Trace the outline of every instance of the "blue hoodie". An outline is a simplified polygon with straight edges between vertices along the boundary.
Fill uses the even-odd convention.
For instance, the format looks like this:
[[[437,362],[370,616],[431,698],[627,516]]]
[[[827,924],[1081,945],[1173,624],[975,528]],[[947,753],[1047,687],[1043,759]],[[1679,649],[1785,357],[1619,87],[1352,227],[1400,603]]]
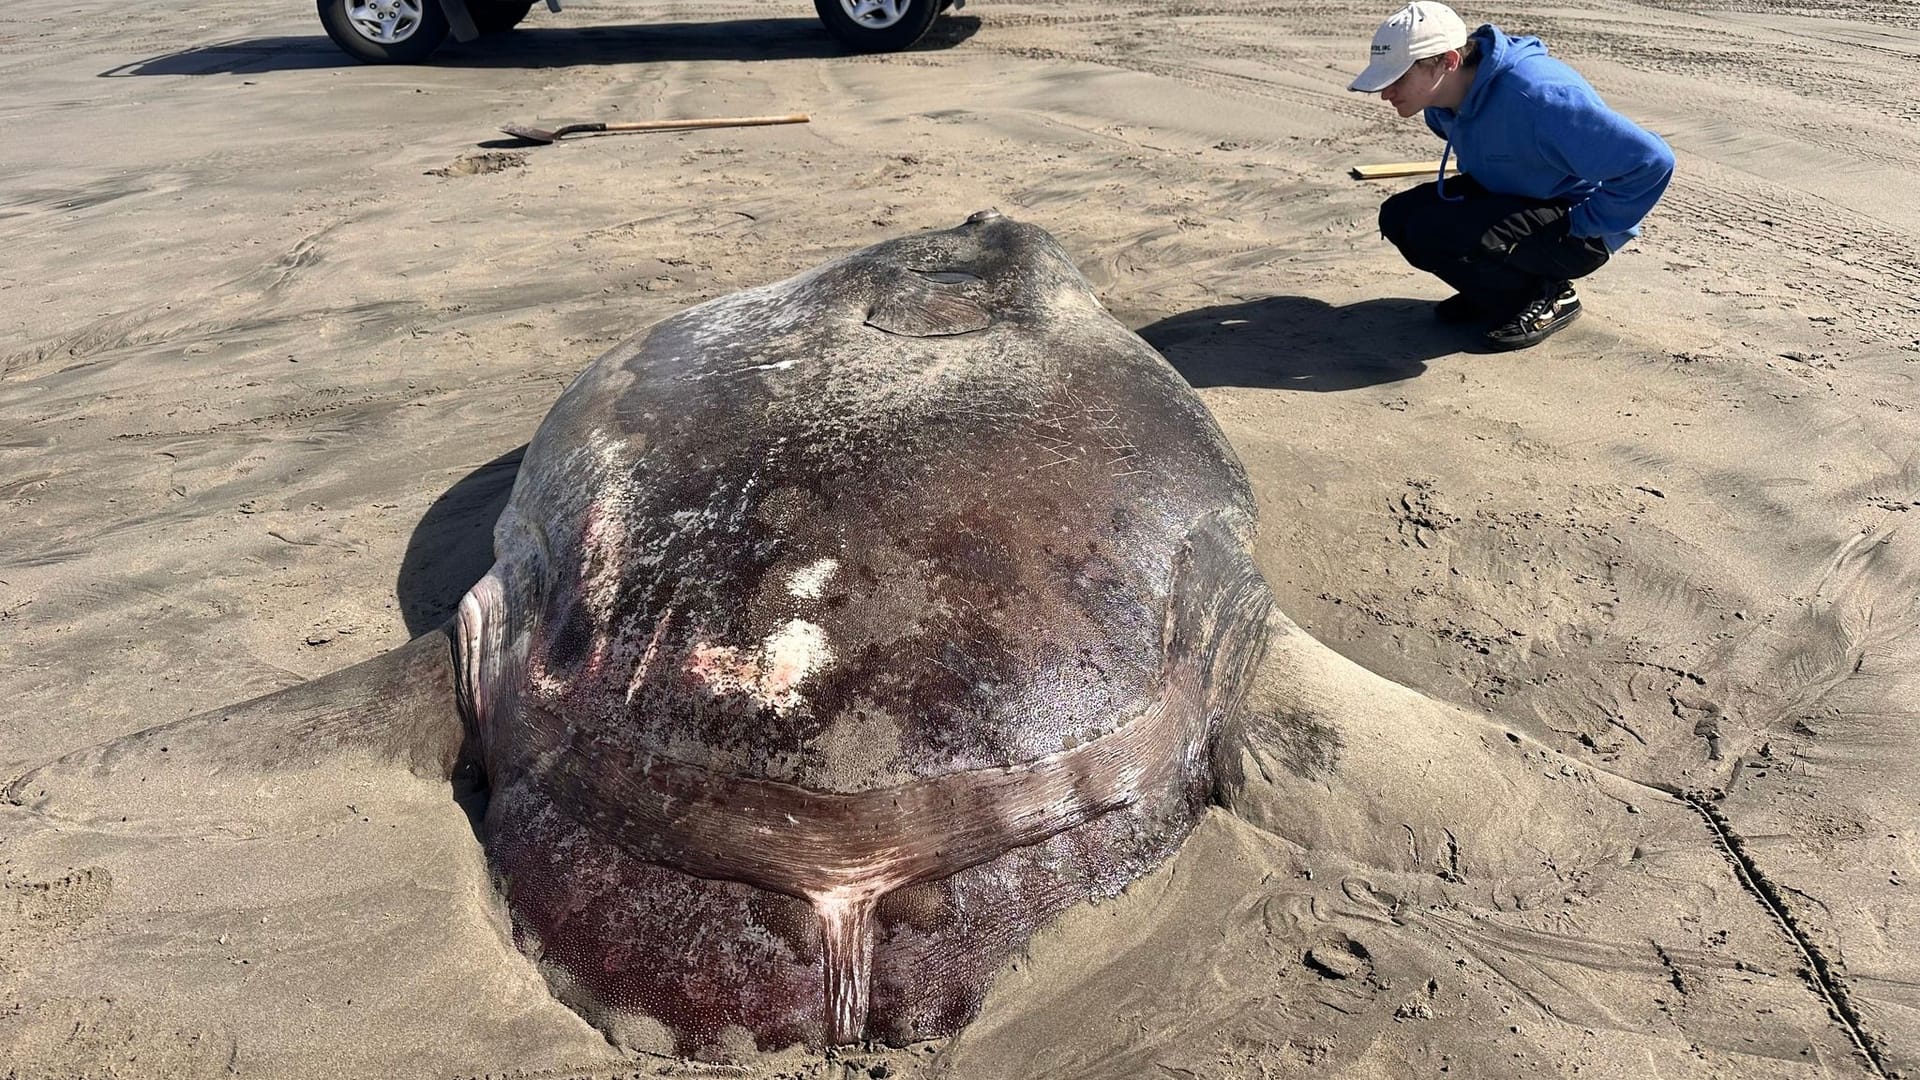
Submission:
[[[1458,110],[1436,107],[1425,109],[1425,120],[1457,156],[1461,170],[1493,192],[1574,203],[1569,222],[1571,236],[1601,238],[1612,252],[1639,233],[1639,224],[1665,191],[1675,165],[1671,149],[1660,139],[1610,109],[1579,73],[1552,57],[1538,37],[1510,37],[1495,26],[1484,25],[1473,34],[1481,49],[1476,75]]]

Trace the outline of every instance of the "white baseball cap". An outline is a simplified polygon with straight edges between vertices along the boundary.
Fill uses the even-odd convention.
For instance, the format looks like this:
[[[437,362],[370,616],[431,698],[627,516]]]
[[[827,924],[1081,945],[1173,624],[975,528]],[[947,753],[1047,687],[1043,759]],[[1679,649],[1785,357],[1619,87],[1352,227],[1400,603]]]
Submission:
[[[1372,39],[1370,65],[1348,86],[1351,91],[1374,93],[1385,88],[1406,73],[1415,61],[1439,55],[1464,46],[1469,36],[1465,24],[1451,8],[1434,0],[1415,0],[1383,22]]]

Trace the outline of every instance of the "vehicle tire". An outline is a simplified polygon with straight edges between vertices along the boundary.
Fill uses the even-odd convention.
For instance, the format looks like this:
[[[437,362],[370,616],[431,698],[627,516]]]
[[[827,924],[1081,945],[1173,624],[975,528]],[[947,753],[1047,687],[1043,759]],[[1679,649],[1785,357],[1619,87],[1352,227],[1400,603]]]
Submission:
[[[884,52],[907,48],[919,40],[927,31],[942,8],[940,0],[814,0],[817,14],[828,30],[845,45],[858,52]]]
[[[533,0],[471,0],[467,8],[481,34],[492,34],[511,30],[523,21],[533,6]]]
[[[316,0],[321,24],[335,44],[355,59],[368,63],[417,63],[425,60],[441,43],[449,32],[449,24],[438,0]]]

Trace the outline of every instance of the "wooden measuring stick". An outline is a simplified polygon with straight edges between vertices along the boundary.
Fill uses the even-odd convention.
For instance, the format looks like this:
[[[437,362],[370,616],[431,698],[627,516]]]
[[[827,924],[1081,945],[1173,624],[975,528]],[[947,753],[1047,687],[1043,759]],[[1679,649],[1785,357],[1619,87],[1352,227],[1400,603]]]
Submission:
[[[1437,174],[1441,162],[1436,161],[1410,162],[1358,165],[1351,167],[1351,174],[1354,178],[1363,180],[1398,177],[1423,174]],[[1448,169],[1449,175],[1459,172],[1457,164],[1449,162]]]

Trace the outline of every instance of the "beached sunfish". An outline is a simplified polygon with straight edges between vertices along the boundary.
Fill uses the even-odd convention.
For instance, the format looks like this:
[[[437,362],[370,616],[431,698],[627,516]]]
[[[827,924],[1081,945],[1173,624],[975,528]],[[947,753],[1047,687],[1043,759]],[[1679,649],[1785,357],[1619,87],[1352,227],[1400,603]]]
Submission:
[[[1007,954],[1066,905],[1116,892],[1174,850],[1204,807],[1212,784],[1207,749],[1261,638],[1268,594],[1243,549],[1253,519],[1247,484],[1213,420],[1166,361],[1107,314],[1057,243],[1044,230],[984,211],[956,229],[885,242],[801,275],[687,309],[600,358],[567,389],[534,436],[495,536],[497,563],[461,604],[456,641],[462,697],[490,789],[486,832],[523,948],[540,959],[565,999],[608,1028],[629,1012],[666,1024],[681,1045],[906,1040],[951,1033],[968,1021]]]

